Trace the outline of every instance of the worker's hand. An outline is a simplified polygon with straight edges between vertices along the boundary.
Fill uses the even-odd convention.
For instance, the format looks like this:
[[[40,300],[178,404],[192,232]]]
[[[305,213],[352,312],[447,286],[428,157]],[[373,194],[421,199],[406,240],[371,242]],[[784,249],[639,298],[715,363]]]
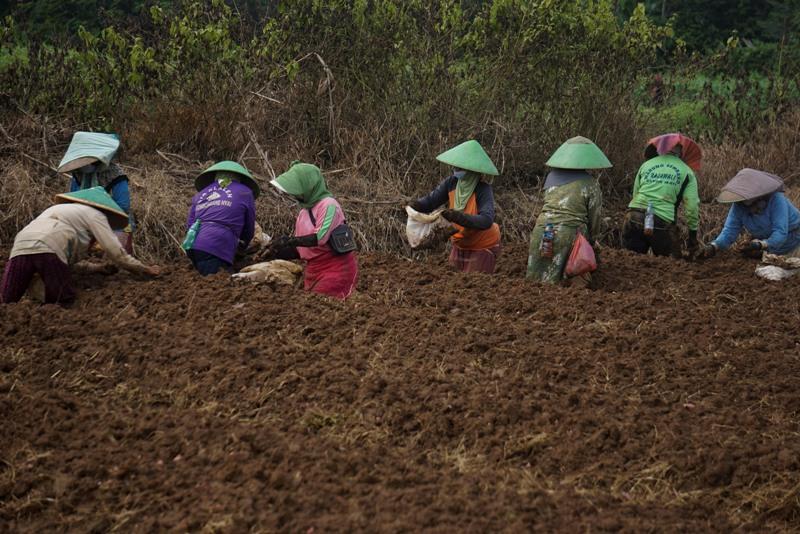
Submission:
[[[145,273],[153,277],[157,277],[161,275],[162,271],[161,267],[157,265],[150,265],[145,268]]]
[[[259,262],[270,261],[274,256],[274,251],[271,247],[272,245],[272,241],[268,244],[263,246],[253,257],[255,262]]]
[[[765,241],[755,239],[750,241],[739,246],[737,250],[746,257],[751,258],[761,258],[762,252],[767,249],[767,245]]]
[[[292,247],[296,245],[294,238],[286,236],[280,236],[274,240],[270,243],[269,248],[276,251],[276,252],[284,249]]]
[[[693,253],[699,248],[699,243],[697,239],[697,230],[689,230],[689,237],[687,243],[687,248],[691,255]]]
[[[281,236],[274,239],[259,252],[255,257],[256,262],[270,261],[275,258],[280,251],[296,245],[293,244],[293,238],[286,236]]]
[[[407,205],[416,211],[421,213],[423,212],[422,207],[418,201],[417,200],[413,200],[409,202],[403,202],[402,204],[402,208],[404,212]]]
[[[697,250],[696,255],[697,258],[710,258],[716,255],[718,248],[713,242],[708,244],[704,245]]]
[[[246,257],[248,253],[247,248],[248,250],[247,244],[240,240],[238,244],[237,248],[235,252],[235,260],[241,260]]]
[[[441,214],[442,218],[452,223],[454,223],[460,226],[467,226],[466,222],[467,222],[466,218],[463,212],[461,211],[450,209],[445,209]]]
[[[270,249],[269,244],[262,249],[257,254],[253,256],[253,260],[257,263],[268,261],[274,259],[274,252]]]

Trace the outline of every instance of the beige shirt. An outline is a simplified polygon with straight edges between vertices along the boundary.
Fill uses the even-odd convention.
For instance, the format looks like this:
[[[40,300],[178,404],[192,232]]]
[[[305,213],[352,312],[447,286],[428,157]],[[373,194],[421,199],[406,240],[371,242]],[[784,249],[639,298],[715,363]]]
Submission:
[[[16,236],[10,257],[25,255],[47,253],[55,253],[61,261],[69,265],[75,264],[88,253],[92,237],[98,242],[109,259],[121,267],[131,271],[144,272],[146,266],[125,252],[110,226],[107,218],[102,211],[85,205],[74,203],[52,205],[20,231]]]

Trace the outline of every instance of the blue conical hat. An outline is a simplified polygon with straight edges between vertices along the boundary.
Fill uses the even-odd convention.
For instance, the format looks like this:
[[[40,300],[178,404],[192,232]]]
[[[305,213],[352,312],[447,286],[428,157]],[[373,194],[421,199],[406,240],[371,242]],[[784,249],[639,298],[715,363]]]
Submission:
[[[128,215],[119,206],[105,190],[103,187],[98,186],[82,190],[68,193],[63,193],[56,195],[54,200],[57,204],[66,203],[77,203],[93,207],[103,212],[107,217],[112,228],[118,229],[125,228],[129,223]]]

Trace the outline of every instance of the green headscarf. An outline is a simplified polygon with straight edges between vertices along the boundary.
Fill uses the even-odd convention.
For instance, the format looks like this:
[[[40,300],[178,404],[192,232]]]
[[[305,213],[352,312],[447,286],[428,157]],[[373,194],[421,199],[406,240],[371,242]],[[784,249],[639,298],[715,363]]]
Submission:
[[[215,179],[219,186],[223,188],[227,188],[231,182],[239,182],[239,175],[235,173],[224,171],[217,171],[215,174]]]
[[[458,178],[457,184],[454,193],[454,205],[453,209],[460,211],[464,210],[469,199],[474,192],[475,189],[481,178],[481,174],[471,171],[461,171],[465,173]]]
[[[299,201],[300,206],[307,208],[311,208],[321,200],[333,196],[327,188],[325,182],[324,178],[319,168],[314,165],[305,163],[294,163],[287,171],[270,182],[270,183],[283,192],[296,197]]]

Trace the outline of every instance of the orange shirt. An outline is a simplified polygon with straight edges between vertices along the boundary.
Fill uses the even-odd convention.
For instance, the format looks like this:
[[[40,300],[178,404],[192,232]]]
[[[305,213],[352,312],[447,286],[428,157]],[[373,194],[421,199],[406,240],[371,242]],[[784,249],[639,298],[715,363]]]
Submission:
[[[454,245],[461,249],[468,250],[479,250],[491,248],[499,244],[501,239],[501,234],[498,224],[493,223],[491,227],[485,230],[480,230],[467,228],[453,224],[459,231],[451,237]],[[469,198],[463,212],[468,215],[478,215],[476,194],[474,192]],[[452,209],[454,205],[455,189],[449,192],[449,207]]]

